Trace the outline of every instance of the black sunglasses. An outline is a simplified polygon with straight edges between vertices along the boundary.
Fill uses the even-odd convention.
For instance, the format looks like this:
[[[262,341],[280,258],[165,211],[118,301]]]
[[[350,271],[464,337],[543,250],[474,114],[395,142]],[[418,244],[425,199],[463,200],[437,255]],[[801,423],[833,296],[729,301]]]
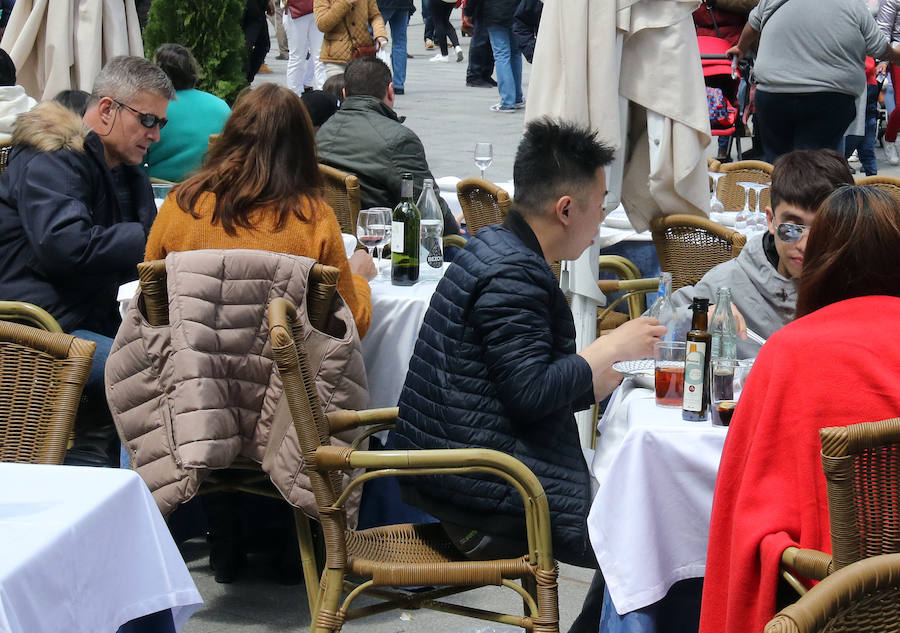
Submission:
[[[110,97],[115,103],[122,107],[124,107],[136,114],[141,125],[149,129],[159,124],[160,131],[164,128],[168,121],[166,118],[157,116],[153,114],[141,112],[128,105]]]
[[[797,241],[802,237],[803,233],[809,229],[809,226],[790,223],[781,223],[776,228],[776,234],[779,239],[787,243],[792,243]]]

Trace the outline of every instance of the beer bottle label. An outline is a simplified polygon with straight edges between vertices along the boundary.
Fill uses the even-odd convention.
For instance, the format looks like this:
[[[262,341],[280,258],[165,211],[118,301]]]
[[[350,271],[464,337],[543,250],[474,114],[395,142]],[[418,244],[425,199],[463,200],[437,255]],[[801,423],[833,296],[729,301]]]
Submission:
[[[703,410],[705,384],[704,383],[704,372],[706,349],[706,343],[692,341],[688,343],[690,349],[685,358],[684,390],[683,399],[683,409],[688,411],[699,412]]]

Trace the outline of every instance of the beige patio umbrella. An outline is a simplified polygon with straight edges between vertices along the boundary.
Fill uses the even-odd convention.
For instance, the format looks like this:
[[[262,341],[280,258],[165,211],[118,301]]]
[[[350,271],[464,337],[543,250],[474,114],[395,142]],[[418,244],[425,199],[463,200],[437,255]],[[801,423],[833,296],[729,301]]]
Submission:
[[[621,201],[636,231],[646,230],[652,217],[676,213],[708,214],[708,183],[705,151],[711,139],[704,81],[691,14],[697,0],[545,0],[528,92],[526,115],[528,120],[547,115],[580,122],[597,131],[600,138],[617,148],[615,163],[608,169],[609,207]],[[579,349],[596,337],[596,307],[606,302],[596,285],[599,247],[593,246],[575,261],[566,263],[560,284],[571,297]],[[579,415],[578,422],[583,444],[591,437],[591,416]]]
[[[0,45],[11,57],[17,68],[17,80],[30,96],[40,100],[53,98],[59,91],[67,89],[91,90],[95,78],[103,64],[111,58],[120,55],[143,56],[143,44],[134,0],[17,0]]]

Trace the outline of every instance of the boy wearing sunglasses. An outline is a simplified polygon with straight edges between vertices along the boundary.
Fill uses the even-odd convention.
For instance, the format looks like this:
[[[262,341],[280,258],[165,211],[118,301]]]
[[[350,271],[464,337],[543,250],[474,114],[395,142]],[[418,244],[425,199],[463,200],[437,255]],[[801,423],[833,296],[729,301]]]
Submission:
[[[738,257],[718,265],[706,273],[697,285],[683,287],[673,294],[672,301],[679,313],[679,326],[687,326],[690,322],[687,308],[693,297],[704,297],[714,302],[718,287],[728,287],[732,290],[733,306],[739,331],[743,335],[748,327],[765,339],[792,320],[796,303],[796,282],[802,271],[808,230],[822,201],[838,187],[853,183],[853,177],[843,156],[832,150],[796,150],[780,156],[774,164],[770,192],[771,206],[766,208],[768,231],[752,235]],[[743,358],[756,356],[760,347],[742,336],[738,341],[738,356]]]

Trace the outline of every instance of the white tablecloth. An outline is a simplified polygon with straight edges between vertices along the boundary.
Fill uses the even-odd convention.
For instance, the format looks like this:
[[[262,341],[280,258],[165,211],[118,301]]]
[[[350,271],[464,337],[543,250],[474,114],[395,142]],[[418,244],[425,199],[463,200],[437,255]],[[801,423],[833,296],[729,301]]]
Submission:
[[[373,313],[370,327],[362,342],[363,357],[366,366],[371,408],[396,406],[404,383],[408,367],[425,313],[437,285],[437,281],[420,281],[412,286],[394,286],[387,280],[374,280],[370,283]],[[450,265],[445,263],[444,271]]]
[[[14,633],[113,633],[119,626],[138,617],[171,608],[177,631],[203,602],[148,490],[136,473],[127,470],[39,465],[0,464],[0,631]]]
[[[617,613],[624,614],[660,601],[675,581],[704,576],[711,507],[719,461],[727,429],[712,426],[710,422],[687,422],[682,420],[680,408],[656,407],[653,390],[634,387],[628,378],[614,395],[600,424],[600,435],[591,470],[600,483],[588,519],[590,538]]]

